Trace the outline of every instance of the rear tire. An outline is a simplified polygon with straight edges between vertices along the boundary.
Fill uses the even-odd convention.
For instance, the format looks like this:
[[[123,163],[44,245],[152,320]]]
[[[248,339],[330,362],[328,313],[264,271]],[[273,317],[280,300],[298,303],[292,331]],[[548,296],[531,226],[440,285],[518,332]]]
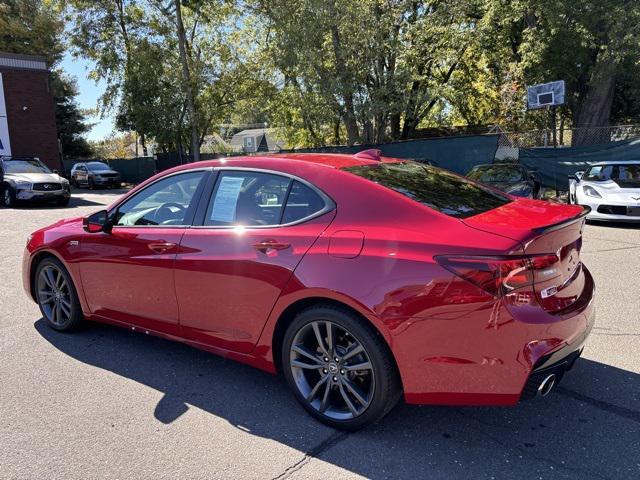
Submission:
[[[82,323],[83,319],[82,313],[76,290],[70,275],[65,267],[57,258],[47,257],[37,265],[34,282],[35,295],[42,314],[49,327],[57,331],[70,332],[78,329]]]
[[[304,310],[296,316],[286,331],[282,346],[282,367],[286,381],[297,399],[310,414],[321,422],[334,428],[350,431],[354,431],[378,421],[396,405],[402,393],[400,380],[392,357],[385,342],[372,326],[356,314],[347,309],[329,305],[317,305]]]

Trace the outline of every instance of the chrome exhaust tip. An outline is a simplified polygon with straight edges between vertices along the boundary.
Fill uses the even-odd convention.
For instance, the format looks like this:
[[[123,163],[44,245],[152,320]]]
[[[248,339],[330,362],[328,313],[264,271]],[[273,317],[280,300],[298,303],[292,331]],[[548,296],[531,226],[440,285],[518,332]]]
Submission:
[[[542,397],[546,396],[551,392],[555,385],[556,381],[556,374],[550,374],[544,378],[540,383],[537,390],[538,395]]]

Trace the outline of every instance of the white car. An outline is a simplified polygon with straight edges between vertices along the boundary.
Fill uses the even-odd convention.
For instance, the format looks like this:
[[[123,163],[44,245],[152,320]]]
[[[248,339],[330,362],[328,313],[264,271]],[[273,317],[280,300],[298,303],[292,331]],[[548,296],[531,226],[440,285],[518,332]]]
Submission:
[[[638,161],[619,161],[603,162],[592,164],[586,171],[577,173],[569,176],[569,202],[592,207],[586,219],[595,220],[606,220],[636,222],[640,222],[640,160]]]

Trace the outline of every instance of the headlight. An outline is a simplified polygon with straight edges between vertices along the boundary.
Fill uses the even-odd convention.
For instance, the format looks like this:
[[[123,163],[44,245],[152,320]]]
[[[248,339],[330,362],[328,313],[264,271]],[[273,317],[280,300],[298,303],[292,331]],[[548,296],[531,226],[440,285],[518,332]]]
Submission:
[[[592,187],[587,185],[588,186],[583,186],[583,190],[585,194],[589,196],[598,198],[602,198],[602,197],[595,188]]]
[[[16,180],[15,183],[16,188],[29,190],[32,188],[32,184],[30,182],[22,180]]]

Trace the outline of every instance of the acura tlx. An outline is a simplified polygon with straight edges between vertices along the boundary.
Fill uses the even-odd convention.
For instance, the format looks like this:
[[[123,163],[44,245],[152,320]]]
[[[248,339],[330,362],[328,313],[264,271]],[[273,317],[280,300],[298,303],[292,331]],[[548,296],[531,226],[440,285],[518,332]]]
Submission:
[[[313,416],[332,427],[354,430],[382,418],[400,399],[413,404],[473,405],[515,405],[523,398],[548,395],[580,355],[594,321],[594,280],[579,258],[586,207],[519,198],[430,165],[381,157],[379,151],[368,150],[355,155],[295,154],[240,157],[182,165],[149,179],[105,209],[87,217],[63,220],[33,233],[28,240],[23,263],[24,288],[39,306],[45,322],[54,330],[71,331],[91,322],[103,322],[175,340],[282,375],[300,404]]]

